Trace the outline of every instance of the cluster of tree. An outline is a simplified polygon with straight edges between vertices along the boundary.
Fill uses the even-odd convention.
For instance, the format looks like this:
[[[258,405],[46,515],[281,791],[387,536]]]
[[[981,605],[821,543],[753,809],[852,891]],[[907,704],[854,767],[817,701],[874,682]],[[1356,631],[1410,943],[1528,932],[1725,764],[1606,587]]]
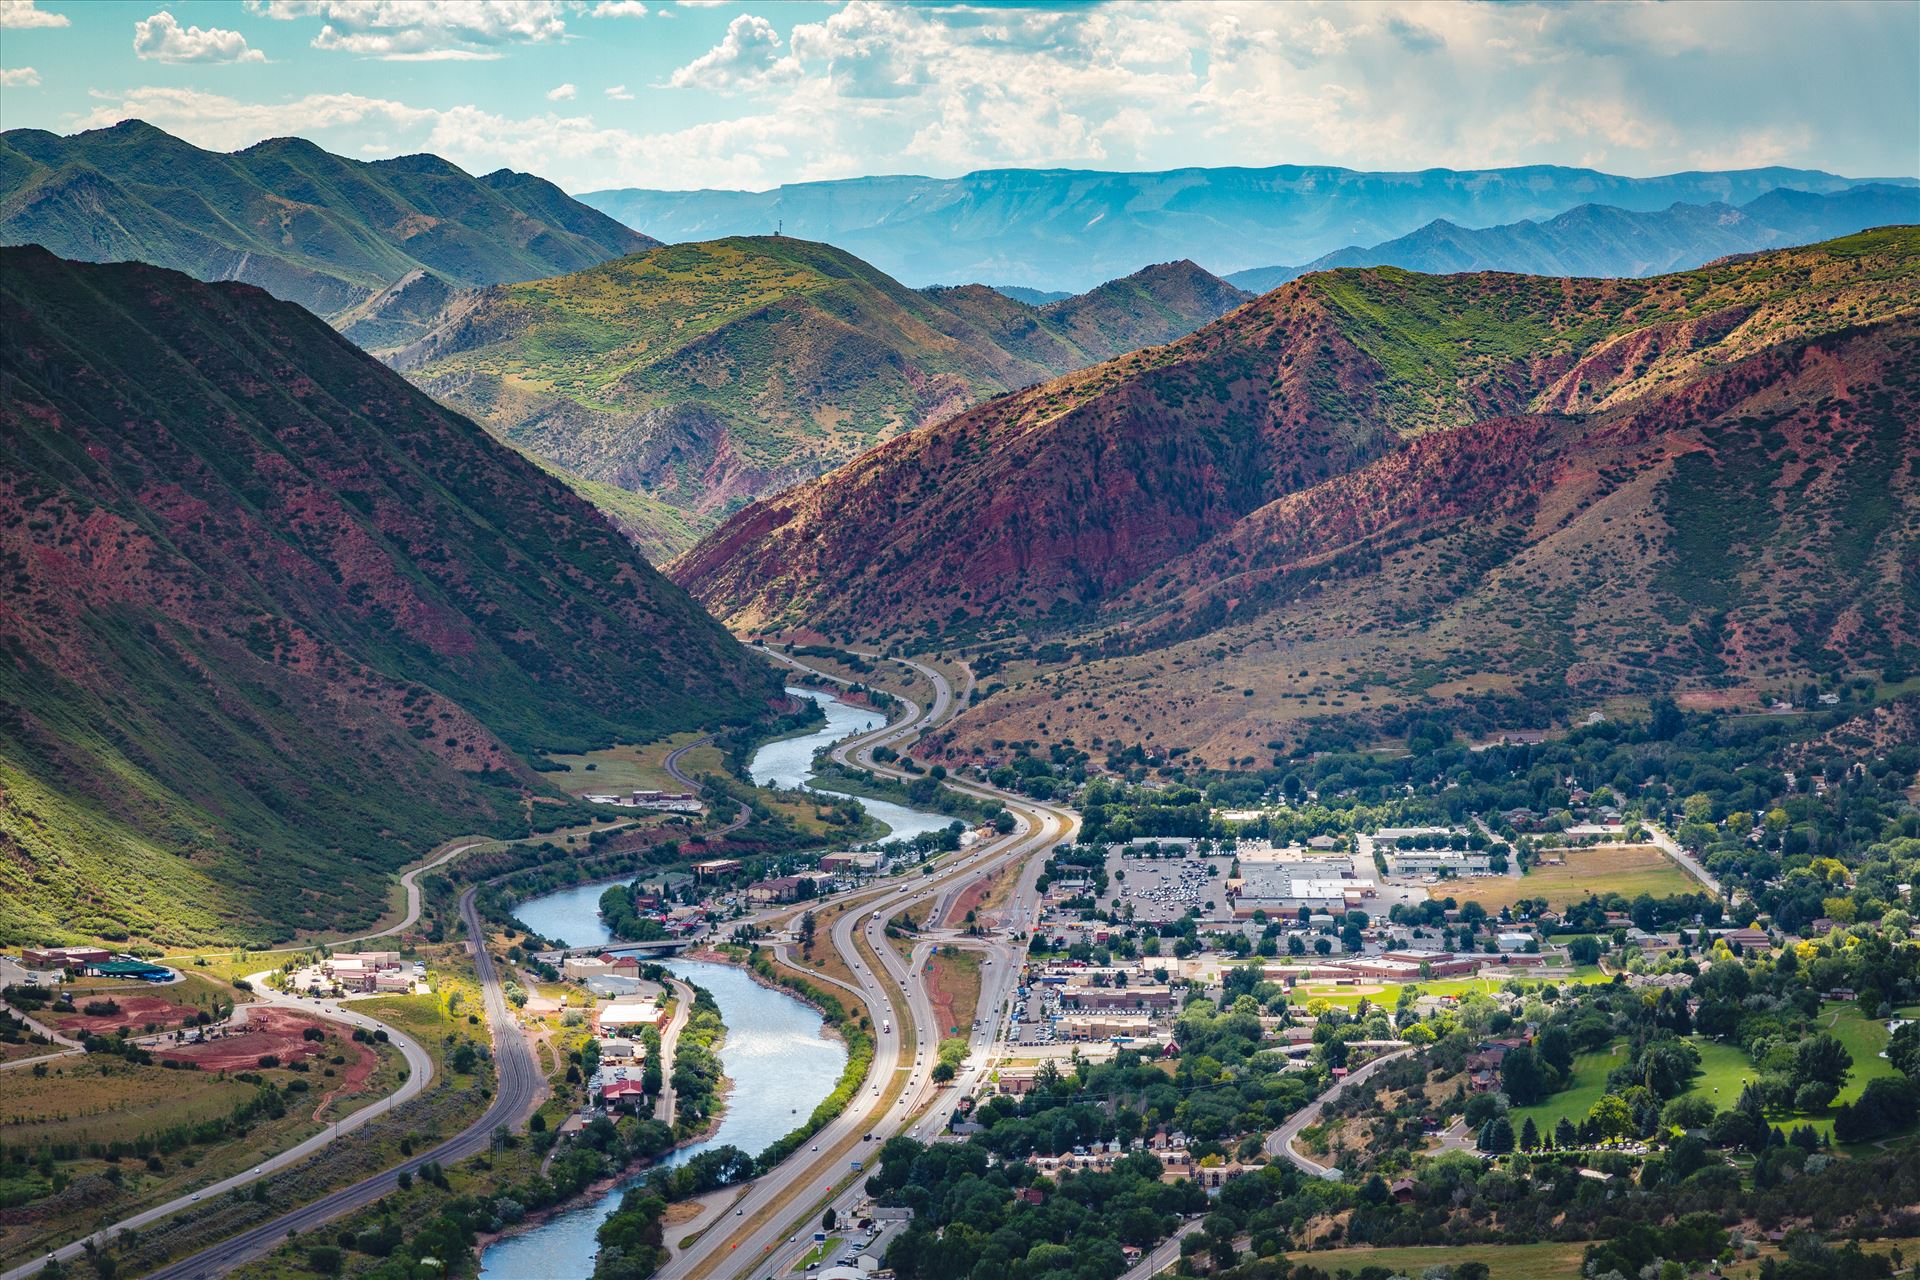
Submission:
[[[883,1146],[880,1169],[869,1178],[868,1188],[879,1203],[913,1208],[913,1224],[889,1245],[884,1264],[905,1280],[1111,1280],[1127,1268],[1122,1245],[1145,1249],[1166,1236],[1182,1216],[1203,1209],[1207,1194],[1191,1181],[1162,1183],[1160,1160],[1143,1151],[1116,1160],[1111,1171],[1074,1173],[1049,1183],[1020,1159],[995,1164],[981,1140],[924,1146],[906,1137],[894,1137]]]

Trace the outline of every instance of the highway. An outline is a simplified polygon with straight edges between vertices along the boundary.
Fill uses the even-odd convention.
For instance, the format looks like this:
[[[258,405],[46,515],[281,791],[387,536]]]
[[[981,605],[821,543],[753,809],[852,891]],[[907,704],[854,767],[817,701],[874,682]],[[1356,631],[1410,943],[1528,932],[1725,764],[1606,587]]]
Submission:
[[[196,1280],[216,1276],[269,1253],[292,1232],[304,1234],[333,1219],[361,1208],[396,1189],[399,1173],[413,1173],[429,1162],[448,1164],[487,1149],[496,1128],[515,1126],[525,1121],[539,1101],[545,1085],[531,1049],[507,1003],[499,971],[484,946],[483,925],[474,902],[474,888],[468,888],[458,901],[482,990],[496,1068],[495,1092],[485,1114],[458,1134],[399,1165],[370,1176],[151,1273],[150,1280]]]
[[[874,1062],[860,1092],[842,1113],[779,1167],[752,1183],[694,1243],[671,1259],[657,1274],[664,1280],[784,1274],[811,1245],[810,1229],[828,1203],[844,1214],[860,1197],[864,1175],[853,1175],[849,1162],[871,1163],[885,1139],[900,1132],[927,1139],[942,1131],[955,1103],[981,1085],[1003,1040],[1004,1010],[1018,980],[1025,927],[1037,908],[1037,880],[1049,850],[1078,831],[1077,814],[985,786],[950,778],[948,787],[1005,804],[1017,821],[1014,831],[940,863],[928,874],[882,885],[855,896],[854,907],[834,920],[830,942],[849,963],[877,1034]],[[970,1029],[970,1054],[958,1077],[943,1088],[930,1077],[941,1033],[923,983],[917,977],[934,945],[948,942],[985,950],[978,1027]],[[978,938],[938,932],[917,940],[911,958],[903,957],[885,938],[886,922],[901,913],[941,901],[976,876],[997,874],[1011,862],[1022,869],[1006,914],[1012,925],[997,935]],[[907,662],[929,680],[934,695],[925,709],[903,697],[904,715],[875,730],[843,740],[828,752],[838,762],[895,777],[912,777],[872,760],[873,749],[900,743],[943,721],[957,706],[949,680],[927,664]],[[906,1052],[906,1017],[912,1020],[913,1057]],[[813,670],[778,653],[770,655],[791,666]]]
[[[289,1168],[423,1092],[433,1075],[432,1059],[417,1042],[387,1024],[344,1007],[329,1007],[325,1002],[304,1000],[266,987],[266,971],[251,977],[258,998],[254,1004],[238,1006],[229,1024],[237,1027],[245,1023],[251,1010],[268,1006],[290,1008],[322,1019],[372,1031],[384,1031],[406,1061],[409,1073],[401,1087],[288,1149],[265,1158],[251,1168],[132,1215],[53,1252],[64,1263],[82,1256],[88,1243],[100,1248],[128,1230],[138,1229],[180,1211]],[[34,1274],[47,1263],[47,1255],[7,1271],[0,1280],[13,1280]],[[146,1042],[155,1042],[162,1037],[145,1037]]]

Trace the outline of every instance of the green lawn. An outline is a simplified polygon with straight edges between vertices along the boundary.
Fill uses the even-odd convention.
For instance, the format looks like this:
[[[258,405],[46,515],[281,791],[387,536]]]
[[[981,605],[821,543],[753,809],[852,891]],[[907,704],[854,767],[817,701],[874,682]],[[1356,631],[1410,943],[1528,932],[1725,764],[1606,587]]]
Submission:
[[[1462,996],[1472,992],[1494,993],[1500,990],[1507,978],[1496,979],[1470,978],[1438,979],[1407,984],[1388,983],[1359,986],[1340,986],[1326,983],[1300,982],[1289,996],[1290,1003],[1303,1006],[1316,999],[1323,999],[1336,1008],[1353,1009],[1363,997],[1373,1005],[1393,1009],[1404,986],[1417,987],[1420,993],[1435,996]],[[1603,983],[1612,980],[1595,966],[1581,966],[1571,977],[1548,979],[1523,977],[1524,970],[1517,970],[1511,975],[1530,990],[1550,983],[1560,987]]]
[[[1574,1064],[1573,1085],[1534,1106],[1514,1109],[1511,1116],[1517,1131],[1526,1118],[1532,1118],[1544,1136],[1564,1117],[1577,1124],[1604,1093],[1608,1074],[1625,1060],[1625,1043],[1622,1039],[1606,1050],[1576,1056]],[[1702,1072],[1696,1077],[1688,1095],[1709,1095],[1720,1110],[1732,1107],[1745,1083],[1757,1075],[1739,1047],[1695,1037],[1689,1040],[1700,1053]]]
[[[1575,1056],[1573,1081],[1569,1087],[1532,1106],[1512,1110],[1511,1117],[1517,1135],[1527,1118],[1533,1119],[1543,1137],[1551,1134],[1560,1119],[1565,1118],[1576,1124],[1584,1118],[1597,1100],[1605,1094],[1607,1075],[1625,1060],[1625,1040],[1618,1040],[1607,1049]]]
[[[1896,1068],[1882,1054],[1889,1038],[1885,1021],[1865,1017],[1855,1004],[1827,1003],[1822,1009],[1817,1023],[1841,1040],[1853,1057],[1853,1067],[1835,1105],[1855,1101],[1872,1079],[1896,1074]],[[1605,1091],[1606,1075],[1623,1060],[1624,1041],[1606,1050],[1575,1057],[1573,1085],[1536,1106],[1514,1109],[1511,1116],[1517,1130],[1529,1116],[1546,1135],[1563,1116],[1577,1123]],[[1690,1041],[1700,1053],[1701,1070],[1688,1094],[1710,1096],[1718,1110],[1730,1109],[1746,1084],[1759,1075],[1738,1046],[1693,1037]],[[1808,1124],[1823,1135],[1831,1132],[1832,1115],[1771,1114],[1769,1121],[1787,1130]],[[1902,1010],[1900,1016],[1914,1017],[1912,1010]]]

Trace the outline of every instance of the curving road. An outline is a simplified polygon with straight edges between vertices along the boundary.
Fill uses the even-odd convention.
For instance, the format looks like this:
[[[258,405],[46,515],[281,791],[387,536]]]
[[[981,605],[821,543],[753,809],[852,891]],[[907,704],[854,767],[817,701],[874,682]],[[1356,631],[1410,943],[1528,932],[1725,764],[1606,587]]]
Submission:
[[[1004,1033],[1003,1010],[1017,984],[1024,945],[1016,938],[1037,905],[1036,881],[1048,851],[1077,830],[1077,814],[952,777],[945,784],[963,793],[1002,801],[1016,818],[1015,831],[935,864],[929,873],[851,894],[855,907],[835,920],[830,939],[853,970],[858,987],[827,979],[859,996],[877,1030],[874,1061],[860,1092],[842,1113],[788,1160],[750,1185],[730,1206],[729,1220],[716,1223],[659,1271],[661,1280],[785,1273],[811,1245],[809,1225],[828,1203],[845,1210],[860,1196],[861,1177],[853,1176],[848,1162],[872,1160],[883,1140],[899,1132],[926,1138],[942,1130],[955,1103],[983,1083]],[[956,1080],[943,1089],[930,1075],[941,1033],[923,983],[915,979],[933,946],[948,941],[985,950],[978,1028],[970,1029],[970,1055]],[[917,941],[911,957],[902,957],[885,939],[885,924],[900,913],[941,900],[977,876],[995,874],[1014,862],[1023,867],[1007,917],[1017,924],[1006,932],[981,938],[942,934]],[[874,748],[897,744],[939,723],[956,709],[951,685],[943,674],[919,662],[905,662],[928,678],[935,694],[927,708],[900,697],[905,714],[867,733],[837,742],[828,754],[838,762],[896,778],[913,776],[872,760]],[[781,654],[770,655],[790,666],[824,675]],[[906,1054],[907,1018],[913,1028],[914,1056]]]
[[[1301,1170],[1316,1177],[1337,1180],[1342,1175],[1336,1167],[1318,1162],[1298,1151],[1292,1144],[1302,1130],[1317,1121],[1325,1105],[1348,1087],[1365,1081],[1386,1063],[1402,1058],[1415,1050],[1411,1047],[1385,1054],[1368,1062],[1343,1079],[1335,1082],[1269,1134],[1263,1147],[1269,1156],[1284,1158]]]
[[[150,1280],[201,1280],[218,1275],[273,1251],[292,1232],[304,1234],[333,1219],[356,1210],[397,1189],[398,1175],[411,1174],[429,1162],[450,1163],[487,1149],[496,1129],[521,1124],[539,1102],[545,1084],[531,1049],[506,1002],[501,975],[485,947],[483,927],[470,886],[458,900],[480,983],[494,1051],[496,1077],[494,1097],[483,1115],[457,1135],[399,1165],[363,1179],[151,1273]]]

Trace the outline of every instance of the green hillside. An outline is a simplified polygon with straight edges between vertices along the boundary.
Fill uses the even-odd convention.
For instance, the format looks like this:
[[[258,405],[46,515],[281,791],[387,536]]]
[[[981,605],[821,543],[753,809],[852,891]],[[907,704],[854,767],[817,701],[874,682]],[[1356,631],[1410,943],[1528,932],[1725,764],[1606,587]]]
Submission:
[[[556,278],[498,287],[454,300],[426,338],[386,355],[420,385],[479,418],[506,437],[590,481],[648,493],[688,513],[697,531],[739,503],[827,469],[874,443],[997,394],[1141,345],[1180,337],[1237,305],[1244,296],[1188,263],[1157,267],[1095,293],[1041,311],[980,286],[916,291],[832,246],[781,237],[741,238],[665,247]]]
[[[306,312],[243,286],[207,286],[145,265],[80,266],[28,248],[0,251],[0,537],[11,606],[0,619],[0,942],[86,935],[183,943],[361,926],[381,915],[390,872],[455,833],[525,830],[530,795],[561,800],[521,758],[545,750],[574,751],[755,717],[776,691],[771,677],[585,502],[466,420],[439,408]]]
[[[65,136],[25,128],[0,134],[0,244],[37,243],[69,259],[98,262],[133,260],[169,267],[205,280],[243,280],[331,318],[419,270],[453,286],[470,287],[568,272],[657,243],[580,204],[544,180],[504,170],[476,178],[434,155],[413,155],[373,163],[345,159],[299,138],[272,139],[233,154],[204,151],[141,121],[126,121],[109,128]]]

